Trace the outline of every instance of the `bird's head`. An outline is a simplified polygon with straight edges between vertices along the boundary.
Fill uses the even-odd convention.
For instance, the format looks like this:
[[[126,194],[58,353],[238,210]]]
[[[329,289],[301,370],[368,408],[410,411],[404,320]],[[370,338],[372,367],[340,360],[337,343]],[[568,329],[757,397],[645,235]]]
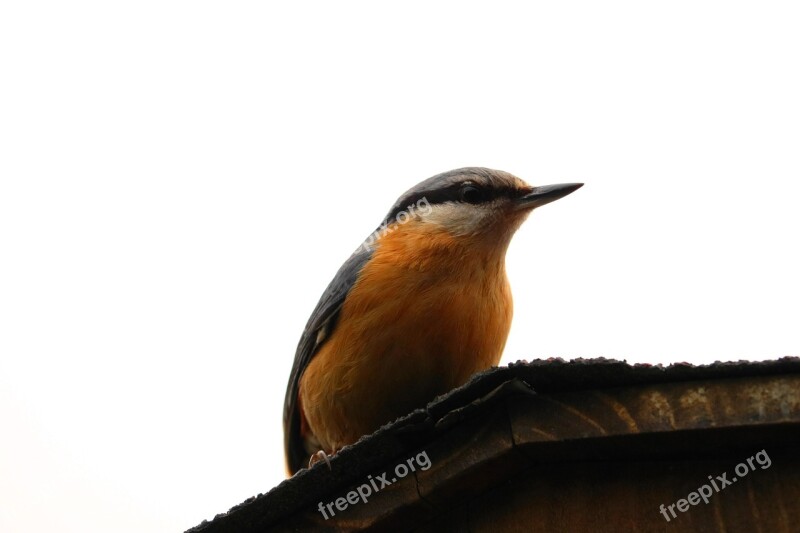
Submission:
[[[434,176],[413,187],[400,197],[385,218],[382,227],[389,230],[407,223],[424,228],[433,233],[446,233],[458,239],[467,239],[472,243],[479,243],[504,250],[514,233],[532,210],[563,197],[581,187],[582,183],[570,183],[535,187],[506,172],[484,168],[471,167],[458,169]]]

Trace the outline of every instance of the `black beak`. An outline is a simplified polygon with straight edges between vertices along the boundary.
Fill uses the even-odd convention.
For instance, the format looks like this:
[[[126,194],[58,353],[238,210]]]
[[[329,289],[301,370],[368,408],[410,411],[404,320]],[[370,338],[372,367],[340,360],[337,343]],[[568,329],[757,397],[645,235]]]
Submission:
[[[532,191],[516,200],[517,205],[519,209],[532,209],[541,206],[559,199],[573,192],[584,185],[581,183],[568,183],[566,184],[560,184],[535,187]]]

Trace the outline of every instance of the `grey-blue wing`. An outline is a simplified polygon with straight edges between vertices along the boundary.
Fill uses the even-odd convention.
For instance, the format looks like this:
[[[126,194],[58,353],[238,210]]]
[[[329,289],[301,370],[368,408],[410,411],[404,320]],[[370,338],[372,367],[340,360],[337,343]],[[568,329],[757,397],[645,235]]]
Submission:
[[[308,321],[298,345],[286,393],[283,418],[285,451],[289,470],[293,473],[303,467],[308,458],[300,433],[300,414],[298,410],[297,399],[300,379],[304,371],[317,352],[319,347],[335,328],[339,312],[343,303],[356,281],[361,270],[372,255],[373,249],[361,246],[344,263],[324,292]]]

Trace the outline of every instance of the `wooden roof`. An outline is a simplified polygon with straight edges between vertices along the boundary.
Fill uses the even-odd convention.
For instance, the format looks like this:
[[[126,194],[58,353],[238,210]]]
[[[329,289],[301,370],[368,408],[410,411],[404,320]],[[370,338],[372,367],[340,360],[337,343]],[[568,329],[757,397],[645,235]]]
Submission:
[[[667,522],[659,513],[659,505],[674,503],[711,475],[729,469],[764,448],[776,462],[774,469],[753,472],[746,483],[767,484],[756,492],[751,485],[716,495],[710,505],[700,505],[673,519],[696,530],[737,531],[736,527],[772,520],[769,531],[800,524],[800,462],[796,459],[800,436],[800,357],[786,357],[775,361],[717,363],[710,365],[632,365],[608,359],[546,360],[516,363],[479,374],[466,384],[338,453],[331,461],[331,469],[322,463],[192,529],[196,533],[288,531],[350,531],[369,529],[384,531],[477,531],[666,530]],[[360,500],[325,517],[318,506],[334,502],[386,472],[396,481]],[[419,468],[398,480],[393,471],[423,452],[429,460],[429,469]]]

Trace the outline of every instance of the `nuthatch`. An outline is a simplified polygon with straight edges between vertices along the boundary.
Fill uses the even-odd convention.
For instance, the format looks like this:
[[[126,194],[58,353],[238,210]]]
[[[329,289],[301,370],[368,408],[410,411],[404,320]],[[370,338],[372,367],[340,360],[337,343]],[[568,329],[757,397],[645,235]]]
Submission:
[[[483,168],[462,168],[434,176],[418,184],[399,198],[376,231],[343,264],[317,304],[300,339],[286,393],[283,419],[287,467],[290,475],[302,468],[314,453],[331,454],[401,416],[425,405],[437,396],[465,383],[473,374],[499,363],[512,320],[512,298],[505,271],[505,255],[511,237],[533,209],[563,197],[582,186],[578,183],[533,187],[509,173]]]

